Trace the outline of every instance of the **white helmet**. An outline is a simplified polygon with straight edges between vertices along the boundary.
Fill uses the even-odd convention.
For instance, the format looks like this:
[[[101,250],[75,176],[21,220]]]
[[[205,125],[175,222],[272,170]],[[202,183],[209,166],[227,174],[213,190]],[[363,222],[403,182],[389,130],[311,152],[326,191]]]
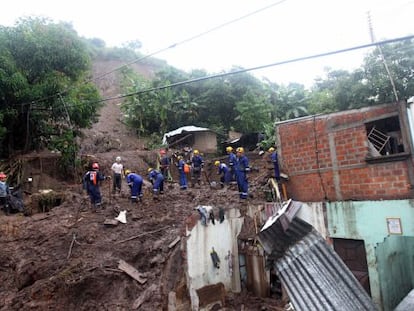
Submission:
[[[116,157],[116,162],[121,162],[121,157],[119,156]]]

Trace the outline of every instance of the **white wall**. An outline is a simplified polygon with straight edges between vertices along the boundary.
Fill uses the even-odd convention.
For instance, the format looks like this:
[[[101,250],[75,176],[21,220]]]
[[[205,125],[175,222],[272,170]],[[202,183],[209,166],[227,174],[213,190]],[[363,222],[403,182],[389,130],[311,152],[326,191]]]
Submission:
[[[240,216],[239,210],[233,209],[226,212],[225,219],[222,224],[217,220],[214,226],[210,221],[207,226],[203,226],[200,221],[197,224],[191,231],[187,231],[187,243],[188,283],[193,309],[197,311],[198,305],[198,299],[196,290],[210,284],[215,284],[221,282],[224,284],[226,291],[240,292],[240,278],[238,256],[237,236],[240,232],[243,222],[243,217]],[[220,259],[220,269],[214,267],[210,254],[213,246]],[[232,273],[230,273],[229,262],[225,258],[230,250],[232,257]]]

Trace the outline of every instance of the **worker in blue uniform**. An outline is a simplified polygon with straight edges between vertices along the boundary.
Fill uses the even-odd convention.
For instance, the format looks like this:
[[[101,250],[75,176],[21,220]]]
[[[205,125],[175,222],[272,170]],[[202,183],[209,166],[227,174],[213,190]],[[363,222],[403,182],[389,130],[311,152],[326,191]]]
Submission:
[[[236,169],[236,177],[239,191],[240,199],[247,199],[248,195],[248,183],[247,174],[250,172],[249,161],[247,157],[244,152],[244,148],[239,146],[236,150],[237,161],[235,171]]]
[[[277,181],[280,181],[280,172],[278,160],[278,155],[276,150],[274,147],[270,147],[268,150],[268,151],[270,154],[270,160],[272,163],[274,167],[274,176]]]
[[[126,181],[131,191],[131,202],[136,203],[134,202],[141,201],[143,196],[142,190],[143,180],[144,179],[140,175],[130,171],[131,170],[125,170],[125,175]]]
[[[237,161],[237,159],[236,155],[233,151],[233,147],[229,146],[225,148],[228,155],[228,166],[230,170],[231,181],[235,181],[236,179],[236,174],[235,165]]]
[[[155,200],[159,200],[158,195],[164,193],[164,178],[163,174],[159,171],[155,169],[151,168],[149,168],[148,171],[149,175],[148,176],[149,181],[152,183],[153,187],[153,197]]]

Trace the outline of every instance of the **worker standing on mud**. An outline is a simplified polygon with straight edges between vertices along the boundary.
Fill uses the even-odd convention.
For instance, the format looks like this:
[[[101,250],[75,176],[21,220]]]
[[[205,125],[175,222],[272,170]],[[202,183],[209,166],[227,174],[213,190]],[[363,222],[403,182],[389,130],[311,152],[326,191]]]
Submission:
[[[198,149],[194,150],[193,155],[191,159],[192,179],[192,184],[193,188],[196,182],[200,187],[201,181],[201,173],[204,165],[204,161],[198,150],[196,150]]]
[[[171,175],[170,174],[169,170],[171,162],[171,160],[169,156],[168,155],[166,150],[162,149],[161,151],[160,149],[160,157],[159,162],[160,166],[160,170],[163,175],[165,180],[169,180]]]
[[[237,180],[236,179],[236,174],[235,165],[237,161],[237,159],[236,155],[233,151],[233,147],[229,146],[225,148],[228,155],[228,166],[230,171],[231,181]]]
[[[121,191],[122,183],[123,165],[121,162],[121,157],[119,156],[117,156],[114,163],[112,164],[111,169],[113,173],[113,191],[112,189],[113,194],[122,192]]]
[[[237,161],[235,169],[236,169],[236,175],[237,181],[240,197],[240,199],[247,199],[248,195],[248,182],[247,175],[250,171],[249,162],[247,157],[244,153],[244,148],[239,146],[236,150]]]
[[[6,180],[7,180],[7,176],[5,173],[1,172],[0,173],[0,204],[3,208],[6,215],[9,215],[10,213],[10,207],[8,197],[9,199],[10,194],[10,190]]]
[[[143,180],[142,176],[139,175],[129,170],[125,170],[125,176],[127,184],[129,187],[131,191],[131,201],[132,203],[136,203],[138,201],[142,201],[142,197],[143,195],[142,190]]]
[[[149,175],[148,176],[149,181],[152,183],[153,187],[153,199],[155,200],[159,200],[158,195],[164,193],[164,178],[163,174],[159,171],[155,169],[149,167],[148,171]]]
[[[102,198],[100,190],[100,183],[104,180],[111,179],[111,176],[106,176],[99,171],[99,165],[96,161],[92,165],[92,170],[86,172],[83,178],[83,187],[87,192],[90,198],[91,203],[95,211],[102,206]]]
[[[215,161],[214,165],[218,167],[218,175],[222,175],[220,177],[220,182],[221,188],[224,188],[225,185],[228,186],[231,180],[231,175],[230,170],[225,163],[221,163],[220,161]]]
[[[186,190],[187,188],[187,173],[185,170],[187,164],[185,162],[182,156],[178,156],[177,159],[178,161],[177,166],[179,173],[179,179],[180,189],[182,190]]]
[[[274,147],[270,147],[268,150],[268,151],[270,154],[270,160],[272,163],[274,167],[274,175],[276,180],[279,181],[280,181],[280,172],[278,160],[278,155],[276,150]]]

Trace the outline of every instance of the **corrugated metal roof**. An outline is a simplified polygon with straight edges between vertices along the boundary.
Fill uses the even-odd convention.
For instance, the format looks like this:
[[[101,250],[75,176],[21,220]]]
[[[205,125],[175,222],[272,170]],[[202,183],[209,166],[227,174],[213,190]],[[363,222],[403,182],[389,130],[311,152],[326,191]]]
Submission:
[[[169,132],[164,134],[163,137],[163,144],[166,144],[167,142],[167,138],[175,136],[181,134],[185,132],[194,132],[211,131],[210,129],[202,127],[192,126],[194,125],[190,125],[188,126],[184,126]]]
[[[394,310],[395,311],[409,311],[414,310],[414,289],[409,292],[409,293],[397,306]]]
[[[288,293],[295,310],[327,310],[349,311],[362,310],[377,310],[371,299],[341,259],[312,226],[299,218],[292,216],[292,208],[297,211],[299,202],[292,202],[265,225],[259,234],[258,237],[265,250],[269,255],[269,259],[275,260],[275,268]]]

